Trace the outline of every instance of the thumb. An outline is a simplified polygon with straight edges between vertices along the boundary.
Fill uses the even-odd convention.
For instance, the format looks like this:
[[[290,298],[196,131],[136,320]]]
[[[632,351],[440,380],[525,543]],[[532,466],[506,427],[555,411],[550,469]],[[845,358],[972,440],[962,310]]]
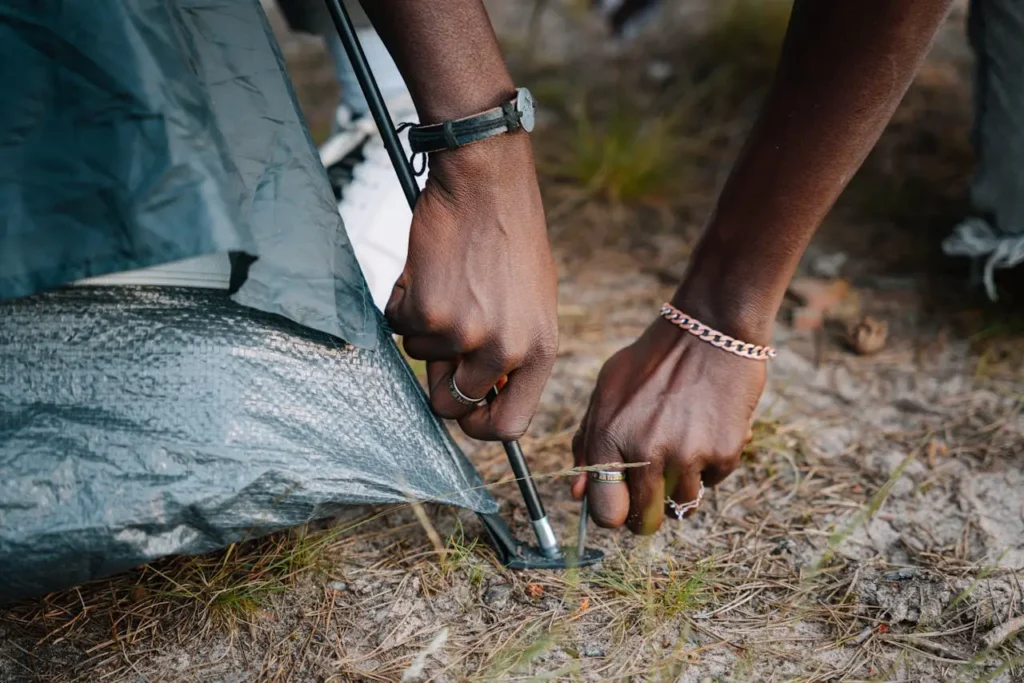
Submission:
[[[411,336],[416,333],[408,316],[403,314],[408,294],[408,277],[404,270],[395,283],[384,311],[385,317],[393,332],[400,336]]]

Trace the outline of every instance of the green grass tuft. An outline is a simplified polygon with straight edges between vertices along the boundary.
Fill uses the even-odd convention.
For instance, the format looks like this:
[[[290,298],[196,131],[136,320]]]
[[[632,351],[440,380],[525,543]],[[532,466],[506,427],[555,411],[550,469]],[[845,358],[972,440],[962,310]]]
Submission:
[[[643,566],[624,559],[620,565],[599,572],[589,581],[592,585],[609,589],[620,595],[622,602],[619,617],[638,623],[646,630],[652,630],[660,626],[673,617],[700,609],[712,599],[712,592],[707,580],[709,571],[714,566],[714,558],[709,558],[693,566],[686,568],[680,567],[670,560],[666,570],[656,569],[648,564]]]
[[[680,161],[685,152],[675,135],[671,123],[666,118],[640,119],[619,113],[604,125],[595,125],[587,115],[578,116],[574,139],[574,153],[559,171],[584,187],[589,194],[617,202],[628,202],[659,198],[671,184],[678,184],[688,165]]]
[[[224,551],[210,555],[175,558],[161,565],[149,565],[143,568],[137,585],[140,592],[146,595],[170,599],[180,604],[191,605],[214,622],[231,627],[238,621],[246,621],[263,607],[271,596],[286,591],[300,574],[321,571],[325,565],[323,557],[324,541],[329,534],[312,534],[303,529],[290,534],[280,534],[250,542],[233,544]]]
[[[713,20],[702,42],[702,52],[711,68],[728,70],[733,87],[743,88],[753,84],[765,84],[774,72],[782,47],[792,7],[791,0],[732,0],[718,4]]]

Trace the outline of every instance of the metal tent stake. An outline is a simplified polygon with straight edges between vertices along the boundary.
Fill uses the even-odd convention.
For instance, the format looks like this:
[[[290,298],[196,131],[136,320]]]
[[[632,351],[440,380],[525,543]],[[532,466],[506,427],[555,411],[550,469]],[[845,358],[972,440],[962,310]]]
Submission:
[[[581,548],[568,559],[558,544],[518,441],[505,441],[503,445],[528,510],[538,543],[537,549],[517,541],[503,520],[497,514],[480,514],[491,540],[503,563],[511,568],[561,568],[571,565],[580,566],[594,564],[604,557],[600,550]],[[340,0],[326,0],[327,6],[396,173],[410,206],[414,207],[419,195],[419,188],[410,162],[405,154],[396,129],[372,73],[350,18]],[[488,396],[489,401],[497,397],[497,389],[492,389]]]

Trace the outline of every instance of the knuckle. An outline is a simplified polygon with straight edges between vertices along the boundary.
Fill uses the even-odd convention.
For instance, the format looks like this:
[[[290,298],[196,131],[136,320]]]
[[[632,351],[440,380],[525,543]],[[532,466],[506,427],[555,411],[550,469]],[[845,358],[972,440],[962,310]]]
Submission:
[[[558,348],[557,333],[554,338],[543,339],[537,343],[533,351],[535,358],[540,362],[546,365],[552,365],[556,359]]]
[[[478,326],[471,323],[462,325],[453,333],[453,340],[458,350],[463,353],[478,348],[481,344],[483,336]]]
[[[503,372],[511,372],[523,366],[528,355],[526,352],[516,350],[512,351],[506,351],[501,360],[501,366],[500,370]]]
[[[510,372],[518,368],[526,353],[520,353],[516,345],[498,336],[492,336],[483,346],[486,352],[481,354],[480,362],[488,374],[501,374]]]
[[[741,462],[741,452],[737,451],[729,454],[720,455],[714,459],[719,469],[725,474],[730,474],[738,468]]]
[[[492,357],[495,365],[494,370],[504,372],[510,371],[519,367],[527,355],[526,351],[518,341],[509,339],[505,337],[496,336],[491,343],[492,351]]]
[[[587,453],[588,463],[592,465],[601,464],[600,462],[594,462],[599,454],[606,454],[619,453],[618,443],[609,432],[605,431],[592,435],[593,438]],[[623,453],[623,459],[628,460]]]
[[[428,298],[417,301],[416,307],[423,324],[427,331],[434,332],[440,331],[447,328],[451,319],[449,307],[446,303],[439,301],[435,298]]]

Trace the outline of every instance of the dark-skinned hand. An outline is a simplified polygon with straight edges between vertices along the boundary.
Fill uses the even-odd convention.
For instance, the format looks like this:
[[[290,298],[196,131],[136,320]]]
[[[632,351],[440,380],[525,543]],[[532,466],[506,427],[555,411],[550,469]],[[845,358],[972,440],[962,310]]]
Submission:
[[[930,0],[910,3],[891,0],[797,0],[794,4],[778,68],[759,117],[721,193],[672,304],[718,331],[747,343],[766,344],[788,284],[813,233],[870,150],[901,99],[951,4],[950,0]],[[580,475],[571,486],[576,498],[588,489],[593,519],[612,528],[626,522],[635,533],[651,533],[659,527],[665,512],[665,492],[680,505],[695,499],[701,482],[713,487],[737,466],[766,377],[765,363],[736,356],[700,340],[659,319],[634,343],[606,362],[573,449],[577,465],[649,462],[648,467],[627,470],[628,483],[593,483]]]
[[[615,528],[626,524],[634,533],[651,534],[661,526],[666,511],[665,496],[681,504],[696,500],[702,478],[706,487],[716,486],[737,467],[743,447],[749,441],[752,415],[766,382],[765,362],[741,358],[701,341],[664,320],[656,320],[636,342],[613,355],[602,368],[586,414],[572,443],[576,466],[648,462],[647,466],[626,469],[626,483],[595,483],[582,474],[573,479],[570,490],[577,500],[589,491],[591,517],[600,527]]]
[[[519,438],[528,427],[552,367],[557,349],[557,278],[547,236],[545,220],[528,136],[521,133],[499,136],[453,151],[432,155],[429,178],[413,212],[407,263],[385,310],[391,328],[403,337],[404,348],[410,357],[426,361],[431,404],[437,415],[457,421],[468,436],[488,440]],[[508,380],[495,402],[474,407],[456,402],[448,386],[453,372],[458,389],[469,398],[481,398],[507,374]]]

